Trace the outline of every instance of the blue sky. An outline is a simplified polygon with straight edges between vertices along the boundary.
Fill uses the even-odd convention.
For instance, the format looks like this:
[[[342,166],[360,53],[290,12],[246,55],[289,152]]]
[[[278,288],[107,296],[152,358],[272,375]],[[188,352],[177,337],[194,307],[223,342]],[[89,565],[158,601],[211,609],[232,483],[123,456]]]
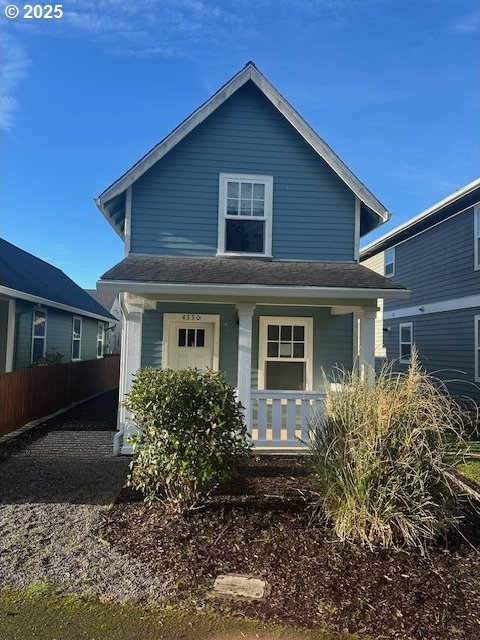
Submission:
[[[0,233],[4,238],[58,266],[81,285],[93,288],[98,277],[123,256],[122,243],[92,202],[98,194],[251,59],[356,174],[395,215],[376,235],[387,231],[480,175],[479,43],[480,9],[477,0],[70,0],[63,2],[64,17],[59,21],[7,20],[4,15],[5,0],[1,0],[2,71],[1,84],[3,125]]]

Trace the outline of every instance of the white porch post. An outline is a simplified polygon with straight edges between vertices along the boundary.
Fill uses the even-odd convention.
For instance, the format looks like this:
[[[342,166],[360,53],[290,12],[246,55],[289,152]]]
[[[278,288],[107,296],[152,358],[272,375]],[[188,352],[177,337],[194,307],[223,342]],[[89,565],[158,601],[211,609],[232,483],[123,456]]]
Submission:
[[[238,369],[237,386],[238,400],[243,405],[246,425],[250,430],[251,422],[251,369],[252,329],[252,321],[255,304],[247,303],[238,303],[236,306],[238,311],[239,325],[238,329],[239,333],[238,342]]]
[[[123,294],[121,305],[122,331],[121,340],[120,374],[119,389],[119,407],[118,422],[119,434],[123,432],[123,444],[121,450],[122,455],[132,453],[132,447],[127,441],[129,436],[139,433],[131,419],[130,413],[123,406],[124,397],[131,389],[134,374],[141,368],[141,342],[142,336],[143,302],[137,300],[132,304],[128,298],[128,294]],[[113,455],[118,455],[119,441],[115,438]]]
[[[359,368],[362,379],[374,380],[375,376],[375,321],[377,309],[364,307],[359,314],[360,323],[359,340],[360,338],[359,353]]]

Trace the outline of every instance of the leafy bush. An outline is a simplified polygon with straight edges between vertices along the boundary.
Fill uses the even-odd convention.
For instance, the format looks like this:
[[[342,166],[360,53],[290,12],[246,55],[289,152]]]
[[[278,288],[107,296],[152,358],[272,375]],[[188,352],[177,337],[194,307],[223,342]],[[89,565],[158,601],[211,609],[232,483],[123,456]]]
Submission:
[[[218,484],[229,479],[234,473],[236,456],[248,451],[247,436],[241,406],[236,400],[233,388],[221,373],[188,369],[178,371],[170,370],[143,369],[136,374],[132,388],[126,399],[125,406],[133,415],[136,422],[143,432],[141,442],[134,443],[138,452],[131,464],[129,484],[142,492],[147,503],[160,499],[173,511],[182,512]]]
[[[441,384],[420,370],[417,353],[413,352],[408,374],[393,373],[389,365],[385,366],[375,381],[361,380],[357,373],[337,372],[334,390],[328,392],[325,413],[313,426],[312,461],[318,492],[318,500],[314,506],[317,516],[323,514],[333,525],[335,533],[340,539],[359,542],[370,547],[417,546],[424,548],[425,544],[458,520],[458,498],[451,473],[457,462],[452,454],[452,441],[461,439],[461,408],[450,398]]]

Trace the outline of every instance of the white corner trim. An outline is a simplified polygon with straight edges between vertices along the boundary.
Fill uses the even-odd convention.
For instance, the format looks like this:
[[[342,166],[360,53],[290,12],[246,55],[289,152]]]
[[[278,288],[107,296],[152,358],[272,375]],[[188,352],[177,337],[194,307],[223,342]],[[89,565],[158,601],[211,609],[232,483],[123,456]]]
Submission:
[[[375,196],[368,190],[348,168],[325,142],[305,121],[257,68],[253,64],[249,63],[224,85],[208,100],[189,116],[165,138],[161,141],[123,175],[102,193],[95,201],[97,205],[108,219],[108,215],[103,208],[106,202],[124,191],[195,128],[220,106],[234,93],[250,80],[254,83],[257,87],[272,103],[306,141],[327,163],[357,196],[385,222],[389,217],[388,212]]]
[[[423,315],[434,313],[458,310],[479,307],[480,309],[480,295],[473,295],[459,298],[454,298],[432,303],[419,304],[401,308],[391,311],[384,311],[383,316],[383,320],[392,320],[398,318]]]
[[[29,294],[0,285],[0,294],[24,300],[70,312],[75,314],[102,320],[109,323],[115,323],[114,319],[97,314],[78,308],[37,296]]]
[[[480,252],[479,248],[480,230],[480,203],[475,205],[474,210],[474,270],[480,270]]]
[[[6,353],[5,368],[5,372],[11,372],[13,369],[13,365],[15,348],[15,321],[16,301],[10,299],[8,302],[7,336]]]
[[[355,210],[354,233],[354,259],[357,263],[359,261],[360,245],[360,237],[361,215],[361,202],[358,196],[355,194]]]
[[[125,196],[125,211],[124,234],[125,238],[124,255],[126,256],[130,253],[131,247],[131,222],[132,200],[132,186],[129,186],[126,191]]]

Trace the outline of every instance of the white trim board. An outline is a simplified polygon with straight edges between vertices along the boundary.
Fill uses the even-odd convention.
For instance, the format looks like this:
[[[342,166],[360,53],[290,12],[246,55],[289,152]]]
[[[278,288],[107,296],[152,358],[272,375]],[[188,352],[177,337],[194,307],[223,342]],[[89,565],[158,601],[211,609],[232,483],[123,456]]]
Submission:
[[[10,297],[16,298],[40,304],[49,307],[51,307],[70,312],[75,314],[102,320],[109,323],[115,323],[114,319],[97,314],[78,308],[37,296],[29,294],[3,286],[0,286],[0,294],[4,294]]]
[[[225,84],[209,99],[189,116],[165,138],[154,147],[98,197],[94,201],[104,215],[109,219],[104,207],[105,203],[123,192],[165,155],[189,133],[202,122],[248,81],[252,81],[257,87],[272,103],[316,152],[335,172],[362,202],[369,208],[376,213],[382,222],[386,222],[390,215],[384,206],[348,168],[325,142],[306,122],[256,67],[251,61]]]
[[[383,320],[391,320],[406,317],[424,315],[434,313],[459,310],[470,308],[480,307],[480,295],[473,295],[460,298],[455,298],[427,304],[405,307],[391,311],[383,312]]]
[[[227,295],[241,297],[261,296],[270,297],[302,298],[355,299],[369,299],[384,298],[407,299],[411,292],[405,289],[379,289],[336,287],[281,286],[238,284],[227,285],[215,284],[156,283],[148,282],[140,282],[124,280],[102,280],[98,283],[103,287],[114,288],[121,292],[125,291],[133,293],[153,294],[160,295],[164,294],[193,295]]]

